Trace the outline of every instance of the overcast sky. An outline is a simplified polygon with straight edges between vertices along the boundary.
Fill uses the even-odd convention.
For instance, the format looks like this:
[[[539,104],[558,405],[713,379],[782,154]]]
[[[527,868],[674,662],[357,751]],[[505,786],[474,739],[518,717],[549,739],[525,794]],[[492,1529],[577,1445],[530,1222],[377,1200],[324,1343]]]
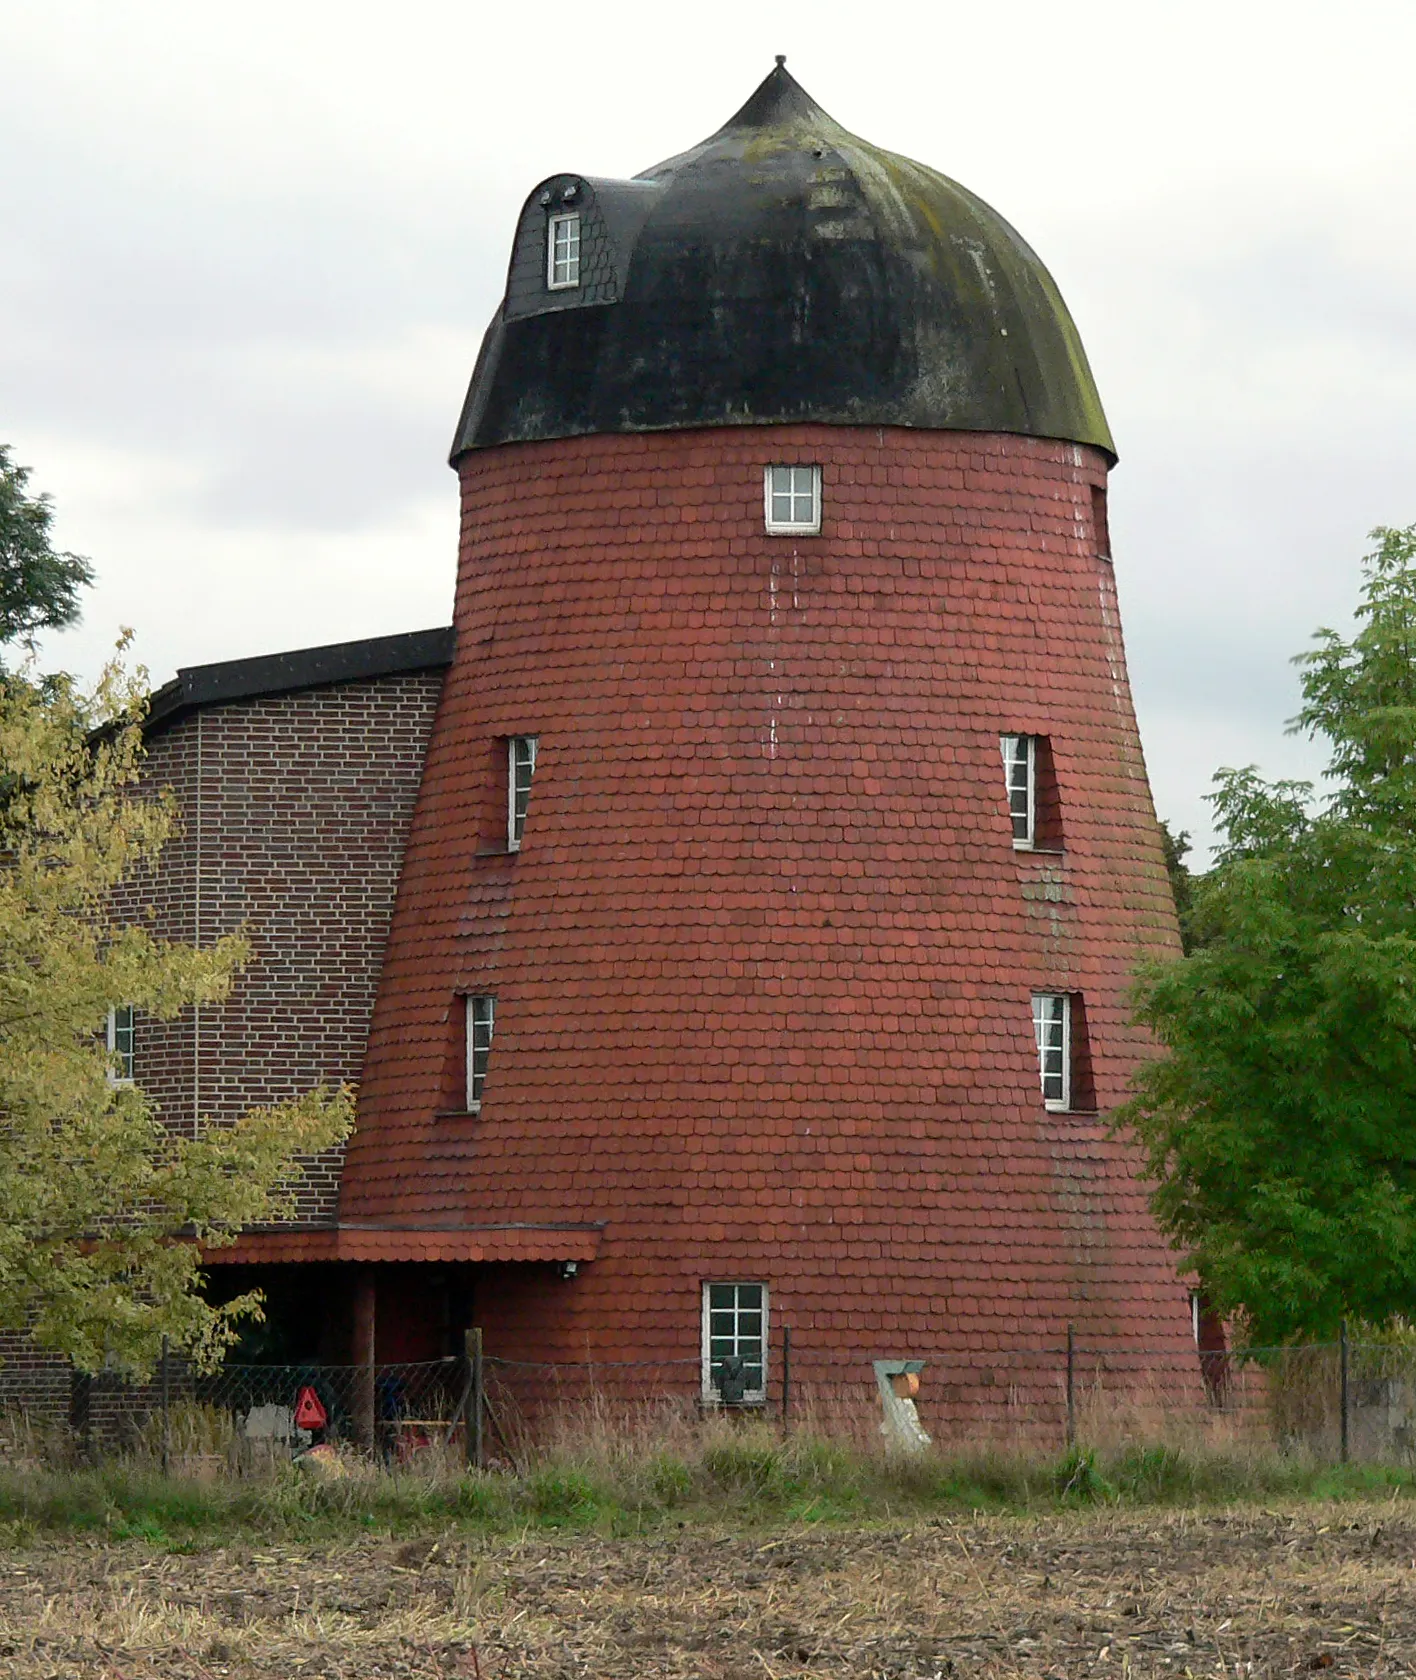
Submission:
[[[628,176],[717,129],[785,51],[796,78],[847,128],[956,176],[1012,220],[1051,268],[1081,328],[1122,458],[1112,479],[1111,520],[1134,688],[1159,812],[1203,835],[1203,796],[1217,765],[1257,762],[1271,773],[1310,773],[1318,757],[1282,732],[1298,701],[1290,659],[1319,623],[1347,624],[1370,526],[1416,522],[1416,3],[1295,3],[888,4],[479,5],[476,0],[246,0],[237,8],[184,0],[0,0],[0,436],[57,502],[59,543],[91,556],[100,574],[80,628],[49,640],[48,661],[91,674],[124,623],[158,683],[178,666],[447,622],[455,558],[456,496],[445,455],[484,326],[499,300],[514,217],[529,187],[556,169]]]

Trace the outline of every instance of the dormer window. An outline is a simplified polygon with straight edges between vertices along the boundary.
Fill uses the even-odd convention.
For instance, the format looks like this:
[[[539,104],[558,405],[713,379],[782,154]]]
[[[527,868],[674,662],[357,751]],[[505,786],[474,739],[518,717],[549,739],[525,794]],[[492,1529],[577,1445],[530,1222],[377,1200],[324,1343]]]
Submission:
[[[765,468],[765,526],[768,534],[819,534],[821,527],[821,468],[817,466],[773,465]]]
[[[576,211],[554,215],[549,218],[547,234],[547,286],[549,290],[571,289],[580,285],[580,216]]]

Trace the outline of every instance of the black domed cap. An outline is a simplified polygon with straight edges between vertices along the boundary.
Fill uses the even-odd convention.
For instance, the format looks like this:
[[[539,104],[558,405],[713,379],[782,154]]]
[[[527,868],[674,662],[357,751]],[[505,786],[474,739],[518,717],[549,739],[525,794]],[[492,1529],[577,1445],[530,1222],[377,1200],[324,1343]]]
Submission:
[[[453,457],[478,447],[587,434],[806,421],[1017,433],[1093,445],[1114,459],[1112,439],[1078,333],[1049,273],[1013,228],[973,194],[933,170],[854,138],[821,110],[779,62],[739,112],[712,138],[628,182],[556,175],[533,190],[518,221],[505,299],[486,335],[454,444]],[[579,284],[557,290],[548,286],[547,239],[552,216],[578,216]]]

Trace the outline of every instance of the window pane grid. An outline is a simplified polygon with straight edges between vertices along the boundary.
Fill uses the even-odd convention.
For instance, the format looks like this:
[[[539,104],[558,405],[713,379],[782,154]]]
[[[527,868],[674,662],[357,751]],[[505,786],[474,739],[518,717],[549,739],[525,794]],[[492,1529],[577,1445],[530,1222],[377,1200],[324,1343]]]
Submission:
[[[820,469],[815,466],[793,466],[780,465],[768,467],[766,472],[767,522],[769,530],[792,530],[815,533],[820,529]]]
[[[480,1107],[487,1073],[495,1019],[495,997],[488,995],[467,997],[466,1004],[467,1079],[467,1106],[470,1112]]]
[[[1043,1099],[1046,1107],[1062,1109],[1068,1107],[1070,1079],[1069,1056],[1070,999],[1064,994],[1034,994],[1032,999],[1033,1017]]]
[[[580,249],[580,218],[577,213],[551,217],[548,230],[548,285],[552,288],[568,288],[579,285]]]
[[[1025,848],[1033,845],[1035,829],[1035,738],[1027,735],[1003,735],[1000,740],[1015,847]]]
[[[704,1388],[705,1399],[715,1400],[719,1397],[718,1380],[724,1359],[737,1358],[742,1360],[746,1377],[745,1399],[760,1400],[765,1397],[765,1347],[766,1319],[765,1286],[761,1284],[713,1284],[705,1285]]]
[[[521,846],[529,803],[529,795],[534,774],[537,754],[537,737],[511,737],[508,743],[508,825],[507,844],[508,850],[517,851]]]
[[[109,1051],[117,1058],[117,1067],[112,1074],[114,1081],[131,1082],[134,1076],[135,1029],[134,1008],[130,1005],[113,1007],[109,1013],[107,1038]]]

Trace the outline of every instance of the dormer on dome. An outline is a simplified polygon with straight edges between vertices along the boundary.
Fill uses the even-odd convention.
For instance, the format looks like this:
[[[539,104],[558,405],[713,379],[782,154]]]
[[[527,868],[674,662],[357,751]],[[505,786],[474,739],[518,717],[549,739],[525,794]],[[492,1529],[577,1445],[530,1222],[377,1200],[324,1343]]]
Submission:
[[[822,111],[779,62],[739,112],[710,139],[626,182],[559,173],[532,189],[518,220],[503,302],[485,337],[453,448],[453,459],[473,448],[586,434],[810,421],[1014,433],[1093,445],[1114,459],[1112,440],[1078,333],[1049,273],[1013,228],[973,194],[936,171],[857,139]],[[574,244],[575,263],[551,272],[558,221],[563,260]]]

